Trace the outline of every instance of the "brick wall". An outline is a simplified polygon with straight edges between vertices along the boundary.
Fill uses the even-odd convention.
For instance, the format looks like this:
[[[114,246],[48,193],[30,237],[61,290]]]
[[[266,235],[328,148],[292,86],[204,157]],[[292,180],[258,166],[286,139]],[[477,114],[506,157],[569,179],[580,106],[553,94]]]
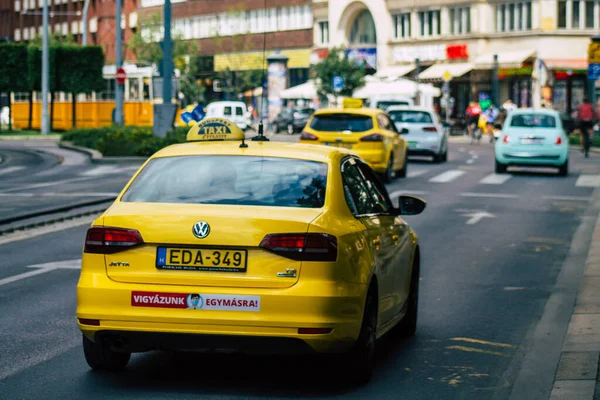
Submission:
[[[217,53],[225,53],[245,51],[259,51],[263,49],[263,44],[264,38],[263,34],[248,35],[233,37],[212,38],[202,39],[198,40],[199,48],[199,53],[203,55],[211,55]],[[297,48],[306,48],[312,46],[313,38],[312,28],[307,30],[285,31],[266,33],[266,49],[271,50]]]

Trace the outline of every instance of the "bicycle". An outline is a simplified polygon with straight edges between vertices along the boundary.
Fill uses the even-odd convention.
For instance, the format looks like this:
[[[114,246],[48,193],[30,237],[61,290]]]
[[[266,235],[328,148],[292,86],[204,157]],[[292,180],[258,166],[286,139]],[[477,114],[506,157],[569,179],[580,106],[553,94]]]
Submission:
[[[589,153],[592,141],[592,139],[590,135],[588,134],[586,135],[584,135],[583,150],[584,148],[584,156],[585,158],[589,158]]]
[[[478,127],[477,127],[473,130],[473,134],[471,137],[471,146],[476,141],[478,145],[479,144],[482,136],[482,129]]]

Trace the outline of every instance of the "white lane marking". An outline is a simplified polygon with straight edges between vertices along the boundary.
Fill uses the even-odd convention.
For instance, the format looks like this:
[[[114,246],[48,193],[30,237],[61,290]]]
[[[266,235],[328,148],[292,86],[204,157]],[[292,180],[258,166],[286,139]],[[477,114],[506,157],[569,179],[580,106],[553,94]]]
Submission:
[[[98,176],[115,173],[118,172],[119,168],[118,166],[99,166],[81,173],[78,175],[91,177]]]
[[[46,234],[60,231],[84,225],[90,225],[98,216],[89,217],[91,216],[88,216],[45,226],[39,228],[23,230],[24,231],[18,231],[0,236],[0,245],[28,239]]]
[[[549,200],[566,201],[584,201],[588,202],[592,200],[592,197],[580,196],[543,196],[543,199]]]
[[[47,197],[102,197],[117,196],[120,194],[117,192],[91,192],[87,193],[85,192],[63,193],[56,193],[52,192],[42,193],[0,193],[0,197],[32,197],[36,196]]]
[[[466,162],[466,164],[472,164],[474,163],[474,159],[468,159]]]
[[[402,195],[416,195],[414,196],[420,195],[424,195],[428,193],[429,192],[421,191],[420,191],[400,190],[397,190],[390,193],[389,192],[389,197],[393,200],[398,197]]]
[[[1,286],[38,275],[50,272],[61,269],[81,269],[81,259],[77,259],[73,260],[68,260],[41,264],[31,265],[26,268],[33,268],[34,270],[2,279],[0,279],[0,286]]]
[[[596,188],[600,187],[600,175],[582,175],[577,179],[576,183],[576,187],[592,187]]]
[[[9,167],[1,169],[0,170],[0,175],[14,172],[19,171],[25,168],[26,167],[16,166],[14,167]]]
[[[492,214],[486,211],[480,210],[469,210],[459,209],[461,210],[456,210],[457,212],[462,213],[462,215],[469,218],[466,222],[467,225],[472,225],[476,224],[484,218],[497,218]]]
[[[420,176],[428,172],[430,170],[424,169],[426,170],[419,170],[413,171],[415,170],[409,170],[407,174],[408,179],[409,178],[412,178]]]
[[[512,199],[519,198],[519,196],[514,194],[491,193],[482,193],[470,192],[466,192],[459,195],[462,197],[472,197],[493,198],[499,198]]]
[[[447,183],[452,181],[465,174],[465,171],[454,169],[456,170],[450,170],[436,176],[430,179],[429,182],[438,183]]]
[[[11,188],[2,190],[1,193],[5,193],[25,190],[52,186],[83,181],[93,179],[89,177],[80,177],[78,178],[73,178],[55,181],[36,184],[27,185],[18,187]]]
[[[479,182],[481,184],[493,184],[498,185],[503,184],[510,179],[511,179],[512,176],[507,174],[494,174],[496,173],[488,175]]]

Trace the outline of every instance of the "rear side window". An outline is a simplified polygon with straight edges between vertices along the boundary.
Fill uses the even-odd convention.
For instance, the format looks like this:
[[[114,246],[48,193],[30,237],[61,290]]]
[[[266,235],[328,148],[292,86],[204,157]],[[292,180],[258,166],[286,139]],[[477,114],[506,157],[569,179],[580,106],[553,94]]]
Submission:
[[[404,101],[378,101],[377,104],[376,108],[378,108],[385,111],[386,110],[390,107],[393,106],[408,106],[409,104],[408,102]]]
[[[324,163],[284,158],[243,156],[181,156],[152,159],[134,181],[121,200],[125,202],[208,204],[317,208],[324,207],[328,166]]]
[[[240,107],[236,107],[236,116],[243,116],[243,109]]]
[[[373,129],[373,120],[371,116],[366,116],[364,115],[336,113],[337,114],[322,114],[314,116],[311,122],[310,127],[315,130],[319,131],[340,132],[344,131],[357,132],[364,132]]]
[[[513,115],[510,124],[511,127],[524,128],[556,128],[557,124],[556,119],[554,116],[543,114],[538,114],[533,113],[529,114],[523,114]]]
[[[231,116],[232,114],[232,107],[228,106],[226,107],[224,107],[224,115],[227,116]]]
[[[405,110],[398,110],[396,111],[391,111],[388,113],[390,117],[394,123],[405,123],[426,124],[430,124],[434,122],[431,116],[428,112],[421,111]]]
[[[345,196],[350,209],[354,215],[364,215],[373,214],[378,211],[368,187],[361,174],[357,165],[350,162],[346,162],[343,167],[342,175],[343,179]]]

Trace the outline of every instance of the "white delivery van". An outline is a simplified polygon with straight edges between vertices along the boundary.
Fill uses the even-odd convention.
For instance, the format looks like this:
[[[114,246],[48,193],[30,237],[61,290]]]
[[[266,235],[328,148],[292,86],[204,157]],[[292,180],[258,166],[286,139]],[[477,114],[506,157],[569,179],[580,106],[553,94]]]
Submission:
[[[393,106],[414,106],[414,100],[407,96],[390,95],[392,96],[379,96],[373,97],[366,99],[365,106],[372,108],[377,108],[385,111],[388,107]]]
[[[219,101],[208,104],[206,111],[206,118],[215,117],[225,118],[235,123],[240,129],[245,130],[249,128],[251,123],[250,118],[250,114],[245,103],[240,101]]]

